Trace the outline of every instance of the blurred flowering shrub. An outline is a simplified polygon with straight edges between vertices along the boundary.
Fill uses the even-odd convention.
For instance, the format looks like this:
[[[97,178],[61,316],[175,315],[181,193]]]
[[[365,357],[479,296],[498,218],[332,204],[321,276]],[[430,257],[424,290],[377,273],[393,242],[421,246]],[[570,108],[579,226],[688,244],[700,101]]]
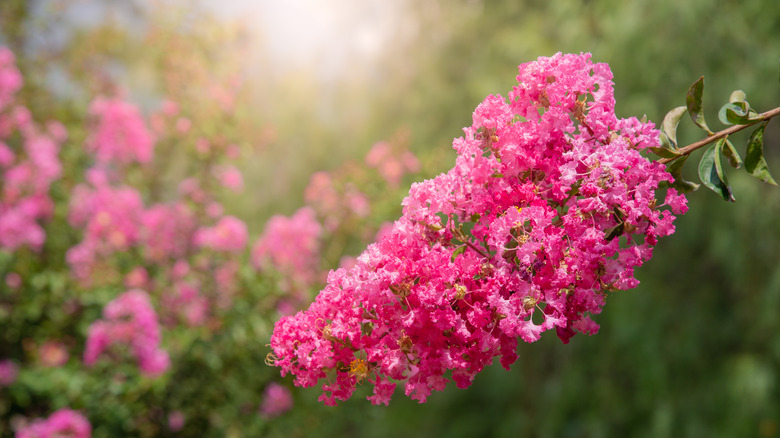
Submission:
[[[280,316],[294,313],[310,300],[310,290],[320,288],[330,267],[334,267],[345,254],[370,242],[385,219],[386,204],[396,204],[400,198],[393,196],[404,175],[419,168],[404,142],[380,143],[368,154],[378,171],[353,163],[314,175],[304,197],[307,203],[290,216],[274,215],[261,230],[254,231],[222,203],[227,196],[245,189],[240,162],[246,151],[237,130],[241,102],[240,81],[231,75],[223,87],[208,77],[210,96],[183,93],[178,88],[145,112],[118,86],[103,87],[70,122],[41,121],[24,100],[23,77],[10,50],[0,47],[0,280],[0,323],[5,329],[0,341],[0,430],[14,431],[16,437],[157,435],[168,433],[199,436],[204,430],[238,430],[257,434],[294,406],[294,395],[265,362],[272,323]],[[203,111],[199,101],[216,98],[220,105]]]

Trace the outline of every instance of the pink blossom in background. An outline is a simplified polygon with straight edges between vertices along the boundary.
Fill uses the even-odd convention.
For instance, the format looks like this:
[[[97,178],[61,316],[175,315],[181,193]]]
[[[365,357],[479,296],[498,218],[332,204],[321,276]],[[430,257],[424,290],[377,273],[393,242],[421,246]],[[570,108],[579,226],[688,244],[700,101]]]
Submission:
[[[239,192],[243,190],[243,177],[241,171],[234,166],[230,165],[220,166],[216,171],[216,175],[220,184],[224,187],[229,189],[235,192]]]
[[[310,387],[322,382],[321,401],[330,406],[350,397],[358,384],[366,381],[375,387],[370,402],[387,405],[399,381],[406,395],[423,403],[433,390],[442,390],[452,379],[459,388],[469,387],[476,374],[498,358],[507,370],[517,359],[517,341],[535,342],[544,331],[553,330],[564,343],[576,333],[594,334],[600,328],[589,316],[600,313],[610,291],[635,288],[634,268],[650,258],[658,238],[673,233],[675,215],[685,211],[684,196],[669,188],[665,207],[655,197],[660,183],[672,179],[662,164],[647,160],[640,151],[659,144],[659,132],[649,123],[615,117],[612,74],[607,65],[590,62],[590,55],[557,55],[519,66],[518,84],[507,97],[489,96],[473,111],[473,124],[452,144],[458,155],[451,171],[412,186],[403,203],[403,215],[378,242],[369,246],[351,269],[331,271],[326,286],[307,311],[279,319],[272,334],[270,360],[283,374],[293,373],[296,385]]]
[[[184,134],[188,132],[191,129],[192,123],[190,119],[185,117],[181,117],[177,119],[175,127],[178,132]]]
[[[15,57],[12,51],[5,47],[0,47],[0,111],[12,103],[15,93],[22,87],[23,81],[22,76],[16,66]]]
[[[387,142],[377,142],[369,151],[365,158],[366,164],[370,167],[375,168],[391,187],[396,187],[400,184],[401,179],[404,174],[419,171],[419,162],[415,156],[409,150],[401,150]]]
[[[163,307],[168,310],[173,312],[177,315],[177,319],[182,320],[189,326],[200,326],[204,324],[209,314],[209,302],[207,298],[201,295],[196,285],[188,282],[179,282],[173,286],[172,291],[163,296]]]
[[[38,356],[42,366],[47,367],[60,367],[67,363],[69,356],[68,350],[62,342],[54,341],[47,341],[39,347]]]
[[[19,369],[17,364],[13,361],[9,359],[0,360],[0,386],[9,386],[15,382],[17,378]]]
[[[22,78],[14,63],[14,55],[6,48],[0,46],[0,182],[0,247],[12,251],[25,246],[37,251],[41,249],[46,237],[41,223],[52,216],[53,204],[49,195],[49,187],[62,173],[61,164],[58,157],[60,146],[67,136],[64,126],[57,122],[48,122],[44,131],[36,124],[27,108],[19,105],[11,107],[15,94],[22,86]],[[10,110],[4,111],[7,106]]]
[[[119,98],[97,97],[90,105],[89,112],[95,121],[86,144],[87,150],[95,155],[97,162],[101,164],[128,164],[134,162],[143,164],[148,163],[152,160],[154,149],[154,140],[136,106]]]
[[[137,266],[126,274],[124,278],[124,286],[128,289],[146,289],[150,283],[150,279],[147,270],[141,266]]]
[[[141,290],[134,289],[125,292],[109,303],[103,310],[103,319],[94,322],[89,329],[84,356],[84,363],[89,366],[93,365],[104,352],[112,345],[126,345],[138,361],[139,367],[143,373],[152,376],[156,376],[164,372],[170,365],[168,354],[160,348],[161,336],[157,316],[147,294]]]
[[[266,388],[263,395],[263,400],[259,410],[260,415],[268,420],[279,416],[291,409],[293,405],[293,399],[289,390],[283,386],[275,382],[271,382]]]
[[[320,237],[322,233],[322,228],[316,219],[314,211],[311,207],[303,207],[290,217],[276,215],[270,218],[263,233],[254,244],[252,251],[252,260],[255,266],[261,270],[271,267],[279,271],[289,282],[293,288],[307,287],[315,282],[318,274]]]
[[[184,427],[186,419],[185,415],[180,411],[172,411],[168,416],[168,427],[170,431],[174,432],[178,432]]]
[[[36,419],[30,424],[17,430],[15,434],[16,438],[91,438],[91,425],[85,417],[76,411],[68,409],[60,409],[52,414],[48,419]]]
[[[351,184],[338,184],[329,172],[320,171],[312,175],[304,193],[304,198],[307,204],[312,207],[323,220],[325,228],[332,232],[338,229],[342,224],[349,222],[351,216],[362,218],[368,216],[370,212],[370,204],[367,196]]]
[[[13,290],[17,289],[22,285],[22,279],[19,273],[13,272],[9,272],[5,278],[5,282],[8,287]]]
[[[217,251],[234,252],[240,252],[245,248],[248,237],[248,233],[246,225],[242,220],[232,216],[225,216],[219,220],[217,224],[212,227],[205,227],[201,228],[195,233],[193,241],[196,246],[213,249]]]
[[[197,226],[197,220],[194,213],[185,203],[176,203],[174,204],[156,204],[141,212],[139,219],[140,223],[140,244],[146,259],[155,262],[166,262],[171,259],[177,259],[185,256],[189,248],[188,244],[191,240]]]

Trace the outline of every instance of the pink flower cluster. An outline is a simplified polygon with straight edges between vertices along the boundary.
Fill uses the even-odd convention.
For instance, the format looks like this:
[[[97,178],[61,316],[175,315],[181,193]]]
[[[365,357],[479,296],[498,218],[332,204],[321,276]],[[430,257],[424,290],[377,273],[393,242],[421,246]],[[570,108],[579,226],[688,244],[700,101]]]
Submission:
[[[161,337],[157,316],[147,294],[141,290],[128,290],[109,303],[103,310],[103,319],[95,322],[90,326],[84,354],[84,363],[92,366],[98,359],[110,346],[118,344],[127,346],[138,361],[141,371],[150,376],[156,376],[164,372],[170,365],[168,353],[160,348]]]
[[[26,107],[14,104],[15,94],[22,85],[22,78],[14,63],[14,55],[6,48],[0,46],[0,247],[12,250],[25,246],[39,251],[45,240],[45,232],[39,222],[48,219],[53,212],[53,205],[48,193],[50,185],[61,175],[61,165],[57,156],[61,145],[67,136],[65,128],[59,122],[49,122],[45,129],[41,129],[33,120],[29,111]]]
[[[294,290],[299,290],[311,285],[317,280],[319,256],[319,246],[322,228],[316,219],[314,211],[311,207],[303,207],[289,218],[281,215],[276,215],[270,218],[263,233],[255,243],[252,250],[252,259],[254,264],[258,269],[275,268],[290,282],[289,287]]]
[[[659,144],[659,132],[649,123],[615,117],[612,74],[607,64],[592,63],[589,54],[559,54],[519,66],[518,83],[507,97],[488,96],[473,113],[473,124],[453,144],[458,156],[450,172],[412,186],[401,217],[390,232],[360,255],[354,268],[331,271],[327,285],[307,311],[279,320],[272,335],[269,362],[281,368],[282,375],[293,373],[297,385],[310,387],[323,380],[321,401],[330,404],[349,398],[358,384],[366,380],[375,387],[370,402],[388,404],[398,382],[404,383],[406,395],[421,402],[452,380],[462,389],[470,385],[476,374],[498,357],[506,369],[517,359],[517,341],[535,342],[544,331],[554,329],[565,343],[577,332],[593,334],[599,327],[589,316],[600,312],[610,291],[635,287],[634,268],[650,258],[658,237],[674,233],[673,218],[687,209],[685,198],[669,188],[664,206],[655,196],[661,182],[672,180],[663,165],[647,160],[640,151]]]
[[[277,417],[292,408],[293,404],[292,396],[289,390],[283,386],[275,382],[271,382],[265,389],[262,403],[259,410],[260,415],[267,419],[271,419]]]
[[[17,364],[13,360],[5,359],[0,361],[0,386],[9,386],[15,382],[17,378],[19,369]]]
[[[321,171],[313,174],[304,193],[305,202],[314,209],[319,216],[323,218],[325,228],[332,232],[336,231],[340,226],[350,223],[353,218],[363,218],[369,215],[370,211],[369,201],[365,194],[349,183],[344,184],[336,180],[330,172]]]
[[[70,409],[60,409],[46,419],[38,419],[34,421],[29,425],[18,430],[15,435],[16,438],[59,438],[63,437],[76,438],[90,438],[92,434],[92,429],[88,420],[82,414]]]
[[[194,242],[198,247],[209,248],[217,251],[232,252],[241,252],[246,246],[248,235],[246,224],[238,218],[231,216],[223,216],[214,227],[204,227],[199,229],[194,236]]]
[[[375,144],[365,157],[365,161],[368,166],[376,169],[392,188],[398,187],[402,177],[406,173],[413,173],[419,171],[420,165],[414,154],[407,150],[400,150],[394,147],[391,143],[382,141]]]
[[[137,108],[130,103],[118,98],[111,98],[99,97],[91,103],[89,111],[95,120],[95,124],[90,131],[91,134],[87,142],[87,149],[94,154],[98,163],[103,164],[128,164],[132,162],[137,162],[143,164],[148,163],[152,160],[154,149],[154,140]]]

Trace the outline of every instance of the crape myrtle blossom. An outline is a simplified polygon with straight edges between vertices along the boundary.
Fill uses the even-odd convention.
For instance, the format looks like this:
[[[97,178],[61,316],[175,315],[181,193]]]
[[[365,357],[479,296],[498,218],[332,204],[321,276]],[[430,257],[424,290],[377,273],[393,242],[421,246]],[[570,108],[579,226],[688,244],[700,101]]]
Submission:
[[[94,154],[98,163],[102,165],[111,163],[116,164],[127,164],[134,162],[145,164],[152,160],[154,149],[154,138],[147,128],[138,108],[120,98],[97,97],[90,105],[89,112],[95,121],[86,145],[88,150]]]
[[[13,53],[6,48],[0,46],[0,247],[13,251],[24,246],[37,250],[42,249],[46,236],[40,221],[49,219],[53,211],[53,204],[49,195],[49,186],[60,177],[62,167],[58,157],[60,146],[67,137],[67,132],[60,122],[48,122],[43,129],[35,122],[29,110],[15,101],[15,94],[23,84],[22,76],[16,67]]]
[[[30,424],[17,430],[15,436],[17,438],[90,438],[92,435],[92,429],[88,420],[81,414],[76,411],[69,409],[60,409],[46,419],[36,419]]]
[[[265,230],[255,243],[252,250],[252,261],[256,268],[260,270],[272,267],[279,271],[289,282],[289,287],[295,290],[306,288],[315,282],[319,273],[318,265],[319,261],[320,239],[322,232],[322,228],[316,218],[314,210],[310,207],[303,207],[297,211],[290,217],[275,215],[268,220]]]
[[[406,395],[421,402],[452,380],[462,389],[469,386],[476,374],[498,357],[507,370],[517,358],[517,341],[535,342],[545,331],[554,329],[564,343],[576,333],[595,334],[599,327],[589,316],[601,312],[608,292],[636,287],[634,269],[650,258],[658,237],[674,233],[673,219],[687,209],[685,198],[669,188],[664,203],[655,198],[659,185],[672,179],[661,164],[647,160],[640,151],[659,144],[659,132],[649,123],[615,117],[612,74],[607,64],[592,63],[589,54],[559,54],[519,66],[518,84],[505,97],[489,95],[473,113],[473,124],[452,144],[458,155],[454,167],[447,173],[414,185],[403,202],[403,215],[378,242],[369,246],[352,268],[330,271],[327,284],[308,310],[278,320],[272,336],[269,363],[281,368],[282,374],[292,373],[298,386],[311,387],[323,380],[321,401],[330,405],[350,397],[358,383],[368,381],[375,387],[370,402],[388,404],[398,382],[404,383]]]
[[[123,293],[103,308],[103,319],[94,322],[89,328],[84,355],[84,361],[86,365],[90,366],[96,363],[99,358],[112,345],[126,345],[138,362],[141,372],[150,376],[156,376],[164,372],[170,365],[168,353],[160,348],[161,336],[157,315],[146,292],[135,289]]]

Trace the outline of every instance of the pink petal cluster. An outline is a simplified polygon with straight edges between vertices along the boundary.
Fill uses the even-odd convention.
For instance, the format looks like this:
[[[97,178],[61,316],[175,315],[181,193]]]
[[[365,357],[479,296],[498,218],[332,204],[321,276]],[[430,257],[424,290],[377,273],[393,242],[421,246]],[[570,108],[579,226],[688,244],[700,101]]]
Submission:
[[[91,104],[89,109],[90,115],[94,117],[95,123],[91,130],[86,146],[89,151],[95,154],[97,162],[101,164],[128,164],[132,162],[148,163],[152,160],[154,149],[154,138],[147,128],[145,123],[137,107],[119,98],[98,97]]]
[[[289,390],[285,387],[275,382],[271,382],[265,389],[262,403],[259,410],[260,415],[265,418],[269,419],[277,417],[291,409],[293,405],[293,399]]]
[[[314,209],[319,216],[323,218],[325,228],[330,231],[334,231],[344,224],[350,223],[352,218],[365,218],[370,212],[370,206],[369,201],[365,194],[349,183],[342,183],[329,172],[321,171],[313,174],[304,193],[305,202]]]
[[[158,263],[164,263],[172,259],[178,259],[185,256],[189,248],[189,243],[197,225],[196,216],[184,202],[170,204],[155,204],[141,213],[139,218],[140,232],[140,244],[147,260]]]
[[[265,230],[253,246],[252,253],[252,259],[254,264],[258,269],[275,268],[290,282],[293,289],[304,288],[316,282],[318,273],[320,240],[322,228],[317,221],[314,210],[309,207],[304,207],[296,211],[290,218],[280,215],[274,215],[268,222]]]
[[[18,429],[15,435],[16,438],[90,438],[92,434],[92,429],[88,420],[82,415],[76,411],[68,409],[60,409],[46,419],[38,419],[34,421],[29,425]]]
[[[106,182],[102,173],[96,172],[91,174],[92,184],[79,184],[73,191],[70,204],[69,223],[75,228],[81,228],[85,230],[82,242],[69,249],[66,255],[66,259],[71,268],[73,275],[83,283],[88,284],[99,263],[113,254],[126,251],[139,242],[140,230],[140,215],[143,211],[143,202],[139,192],[133,188],[125,186],[113,187]]]
[[[470,385],[476,374],[498,357],[506,369],[517,359],[517,341],[535,342],[544,331],[554,329],[565,343],[577,332],[594,334],[599,328],[589,317],[600,312],[610,291],[635,287],[634,268],[650,258],[658,237],[672,234],[674,215],[684,211],[684,198],[670,189],[667,198],[672,211],[663,209],[655,194],[661,183],[672,179],[661,164],[647,160],[640,151],[659,144],[659,133],[651,123],[615,117],[612,74],[608,66],[591,62],[589,54],[559,54],[519,66],[518,83],[507,97],[488,96],[473,113],[473,124],[452,144],[458,155],[450,172],[412,186],[401,217],[390,232],[366,250],[351,269],[331,271],[327,285],[307,311],[278,320],[272,336],[270,362],[295,376],[295,384],[309,388],[323,380],[321,401],[330,404],[349,398],[358,384],[366,380],[375,387],[370,402],[387,404],[398,382],[404,383],[406,395],[421,402],[452,380],[462,389]]]
[[[247,225],[241,220],[232,216],[223,216],[214,227],[203,227],[196,232],[193,239],[196,246],[205,248],[209,248],[217,251],[234,252],[240,252],[245,248],[248,237]]]
[[[161,336],[157,316],[146,292],[137,289],[125,292],[109,303],[103,310],[103,319],[96,321],[90,326],[84,354],[84,363],[92,366],[106,350],[113,345],[126,345],[137,360],[142,372],[150,376],[156,376],[164,372],[170,365],[168,353],[160,348]]]
[[[365,161],[368,166],[376,169],[391,187],[398,187],[402,177],[407,173],[413,173],[419,171],[420,165],[414,154],[407,150],[400,150],[389,143],[384,141],[374,144],[366,156]]]
[[[220,184],[224,187],[235,192],[240,192],[244,186],[242,173],[238,168],[232,165],[225,165],[216,169],[216,176]]]
[[[53,204],[49,195],[49,186],[61,175],[61,165],[58,158],[60,146],[67,136],[65,128],[57,122],[50,122],[46,129],[42,129],[34,122],[28,109],[19,105],[14,106],[15,94],[22,85],[22,78],[14,63],[14,55],[7,49],[0,46],[0,247],[13,251],[22,246],[26,246],[39,251],[45,240],[45,233],[39,222],[49,218],[53,210]]]
[[[9,386],[15,382],[17,378],[18,374],[18,365],[13,361],[9,359],[0,360],[0,386]]]
[[[15,93],[22,87],[23,81],[22,75],[17,68],[15,62],[15,57],[12,51],[5,47],[0,47],[0,112],[13,101]]]

